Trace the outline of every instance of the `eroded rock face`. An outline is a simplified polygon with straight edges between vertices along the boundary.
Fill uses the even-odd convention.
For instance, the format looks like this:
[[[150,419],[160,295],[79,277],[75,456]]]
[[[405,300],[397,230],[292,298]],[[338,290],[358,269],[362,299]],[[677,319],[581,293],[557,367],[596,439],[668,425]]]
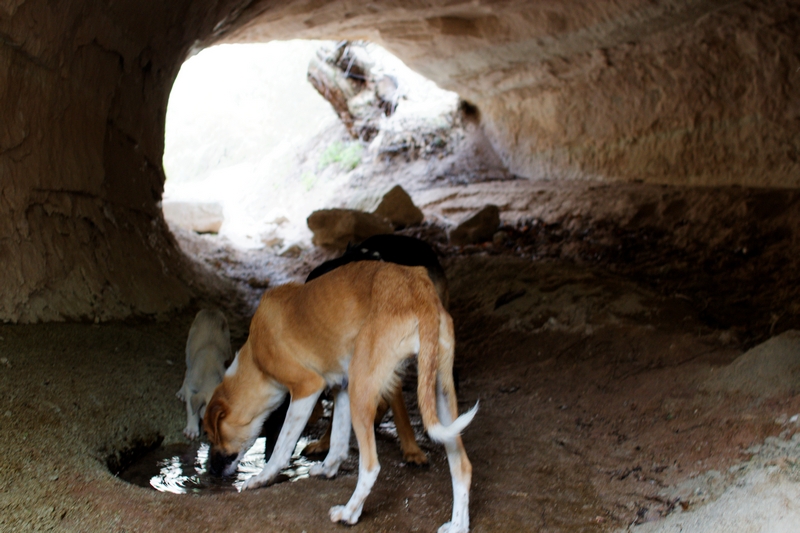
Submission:
[[[157,208],[163,186],[161,164],[165,110],[169,91],[179,66],[191,50],[223,40],[234,42],[297,38],[368,38],[392,50],[414,68],[477,105],[488,137],[512,172],[525,177],[635,179],[656,183],[796,187],[800,182],[800,60],[796,41],[800,31],[800,8],[793,2],[777,0],[746,4],[729,0],[672,0],[656,4],[644,0],[466,3],[343,2],[303,3],[286,0],[276,2],[120,0],[112,3],[11,0],[0,5],[0,103],[0,319],[8,321],[108,318],[160,313],[186,304],[193,296],[190,273]]]

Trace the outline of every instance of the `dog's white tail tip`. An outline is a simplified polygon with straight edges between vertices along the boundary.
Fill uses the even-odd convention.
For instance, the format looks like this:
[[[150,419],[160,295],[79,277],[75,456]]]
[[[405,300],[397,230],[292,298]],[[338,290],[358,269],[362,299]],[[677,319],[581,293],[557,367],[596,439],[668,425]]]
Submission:
[[[431,439],[437,442],[442,443],[453,440],[469,425],[477,413],[480,404],[477,401],[473,408],[460,416],[448,426],[438,423],[428,429],[427,432]]]

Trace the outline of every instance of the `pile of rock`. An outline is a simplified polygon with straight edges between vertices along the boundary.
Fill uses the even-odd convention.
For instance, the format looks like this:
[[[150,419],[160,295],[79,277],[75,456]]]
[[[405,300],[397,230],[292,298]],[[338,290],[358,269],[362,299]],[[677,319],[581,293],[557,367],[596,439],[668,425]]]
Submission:
[[[404,189],[398,185],[383,195],[375,210],[337,208],[314,211],[307,219],[308,228],[313,232],[312,243],[317,246],[340,252],[345,250],[349,244],[358,243],[374,235],[391,233],[397,230],[421,224],[424,219],[424,215]],[[488,205],[450,231],[449,236],[451,244],[458,246],[481,243],[492,240],[500,224],[499,208],[494,205]]]
[[[361,242],[374,235],[391,233],[398,229],[420,224],[424,218],[422,211],[415,205],[406,191],[398,185],[385,194],[375,210],[371,212],[358,209],[327,209],[315,211],[308,217],[307,222],[309,228],[313,233],[312,243],[316,246],[338,251],[344,251],[348,244]]]

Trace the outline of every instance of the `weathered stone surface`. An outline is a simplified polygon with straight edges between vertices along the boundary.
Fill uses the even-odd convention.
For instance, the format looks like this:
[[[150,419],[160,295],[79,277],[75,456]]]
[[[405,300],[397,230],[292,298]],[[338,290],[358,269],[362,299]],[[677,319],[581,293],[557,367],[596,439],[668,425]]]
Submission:
[[[312,241],[314,245],[338,251],[344,251],[348,244],[360,242],[374,235],[392,233],[394,228],[388,221],[373,214],[351,209],[327,209],[313,212],[308,218],[308,227],[314,234]]]
[[[395,229],[401,229],[406,227],[420,224],[424,219],[424,215],[420,209],[414,205],[413,200],[401,186],[397,185],[385,194],[377,208],[373,213],[377,216],[390,221]]]
[[[449,233],[450,244],[459,245],[475,244],[491,240],[493,236],[500,224],[499,209],[496,205],[487,205],[477,213],[461,223]]]
[[[752,348],[740,356],[731,364],[716,370],[703,384],[703,388],[713,391],[735,391],[761,398],[790,395],[797,391],[800,380],[800,331],[789,330]]]
[[[686,185],[800,186],[800,56],[797,52],[800,6],[788,0],[743,3],[730,0],[624,0],[478,3],[437,1],[418,3],[251,1],[179,1],[123,0],[115,2],[20,0],[0,5],[0,199],[0,320],[29,321],[159,313],[185,304],[192,297],[191,278],[157,208],[164,182],[161,166],[166,97],[181,63],[196,48],[223,41],[239,42],[297,38],[372,39],[397,54],[413,68],[477,105],[488,138],[511,172],[524,177],[586,178]]]
[[[185,229],[199,233],[218,233],[224,221],[223,208],[221,204],[213,202],[195,202],[172,200],[164,200],[162,203],[162,208],[166,221],[172,225],[176,225]]]

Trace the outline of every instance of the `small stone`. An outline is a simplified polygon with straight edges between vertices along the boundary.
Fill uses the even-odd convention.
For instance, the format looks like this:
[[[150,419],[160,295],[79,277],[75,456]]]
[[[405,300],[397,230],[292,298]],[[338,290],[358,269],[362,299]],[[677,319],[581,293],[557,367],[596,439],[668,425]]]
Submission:
[[[164,214],[164,218],[170,223],[187,230],[199,233],[218,233],[224,221],[223,208],[221,204],[216,202],[200,202],[169,200],[162,201],[162,210]]]
[[[395,229],[399,229],[420,224],[424,220],[424,215],[420,209],[414,204],[411,198],[403,188],[397,185],[384,195],[374,214],[391,222]]]
[[[464,221],[451,231],[449,237],[451,244],[458,246],[481,243],[492,239],[500,223],[499,208],[494,205],[488,205],[473,216]]]
[[[292,258],[296,258],[300,256],[303,252],[303,248],[298,244],[292,244],[279,253],[280,257]]]
[[[326,209],[313,212],[307,219],[308,228],[315,234],[312,239],[313,245],[344,252],[348,244],[361,242],[367,238],[375,235],[393,233],[394,229],[390,222],[373,214],[351,209]]]

